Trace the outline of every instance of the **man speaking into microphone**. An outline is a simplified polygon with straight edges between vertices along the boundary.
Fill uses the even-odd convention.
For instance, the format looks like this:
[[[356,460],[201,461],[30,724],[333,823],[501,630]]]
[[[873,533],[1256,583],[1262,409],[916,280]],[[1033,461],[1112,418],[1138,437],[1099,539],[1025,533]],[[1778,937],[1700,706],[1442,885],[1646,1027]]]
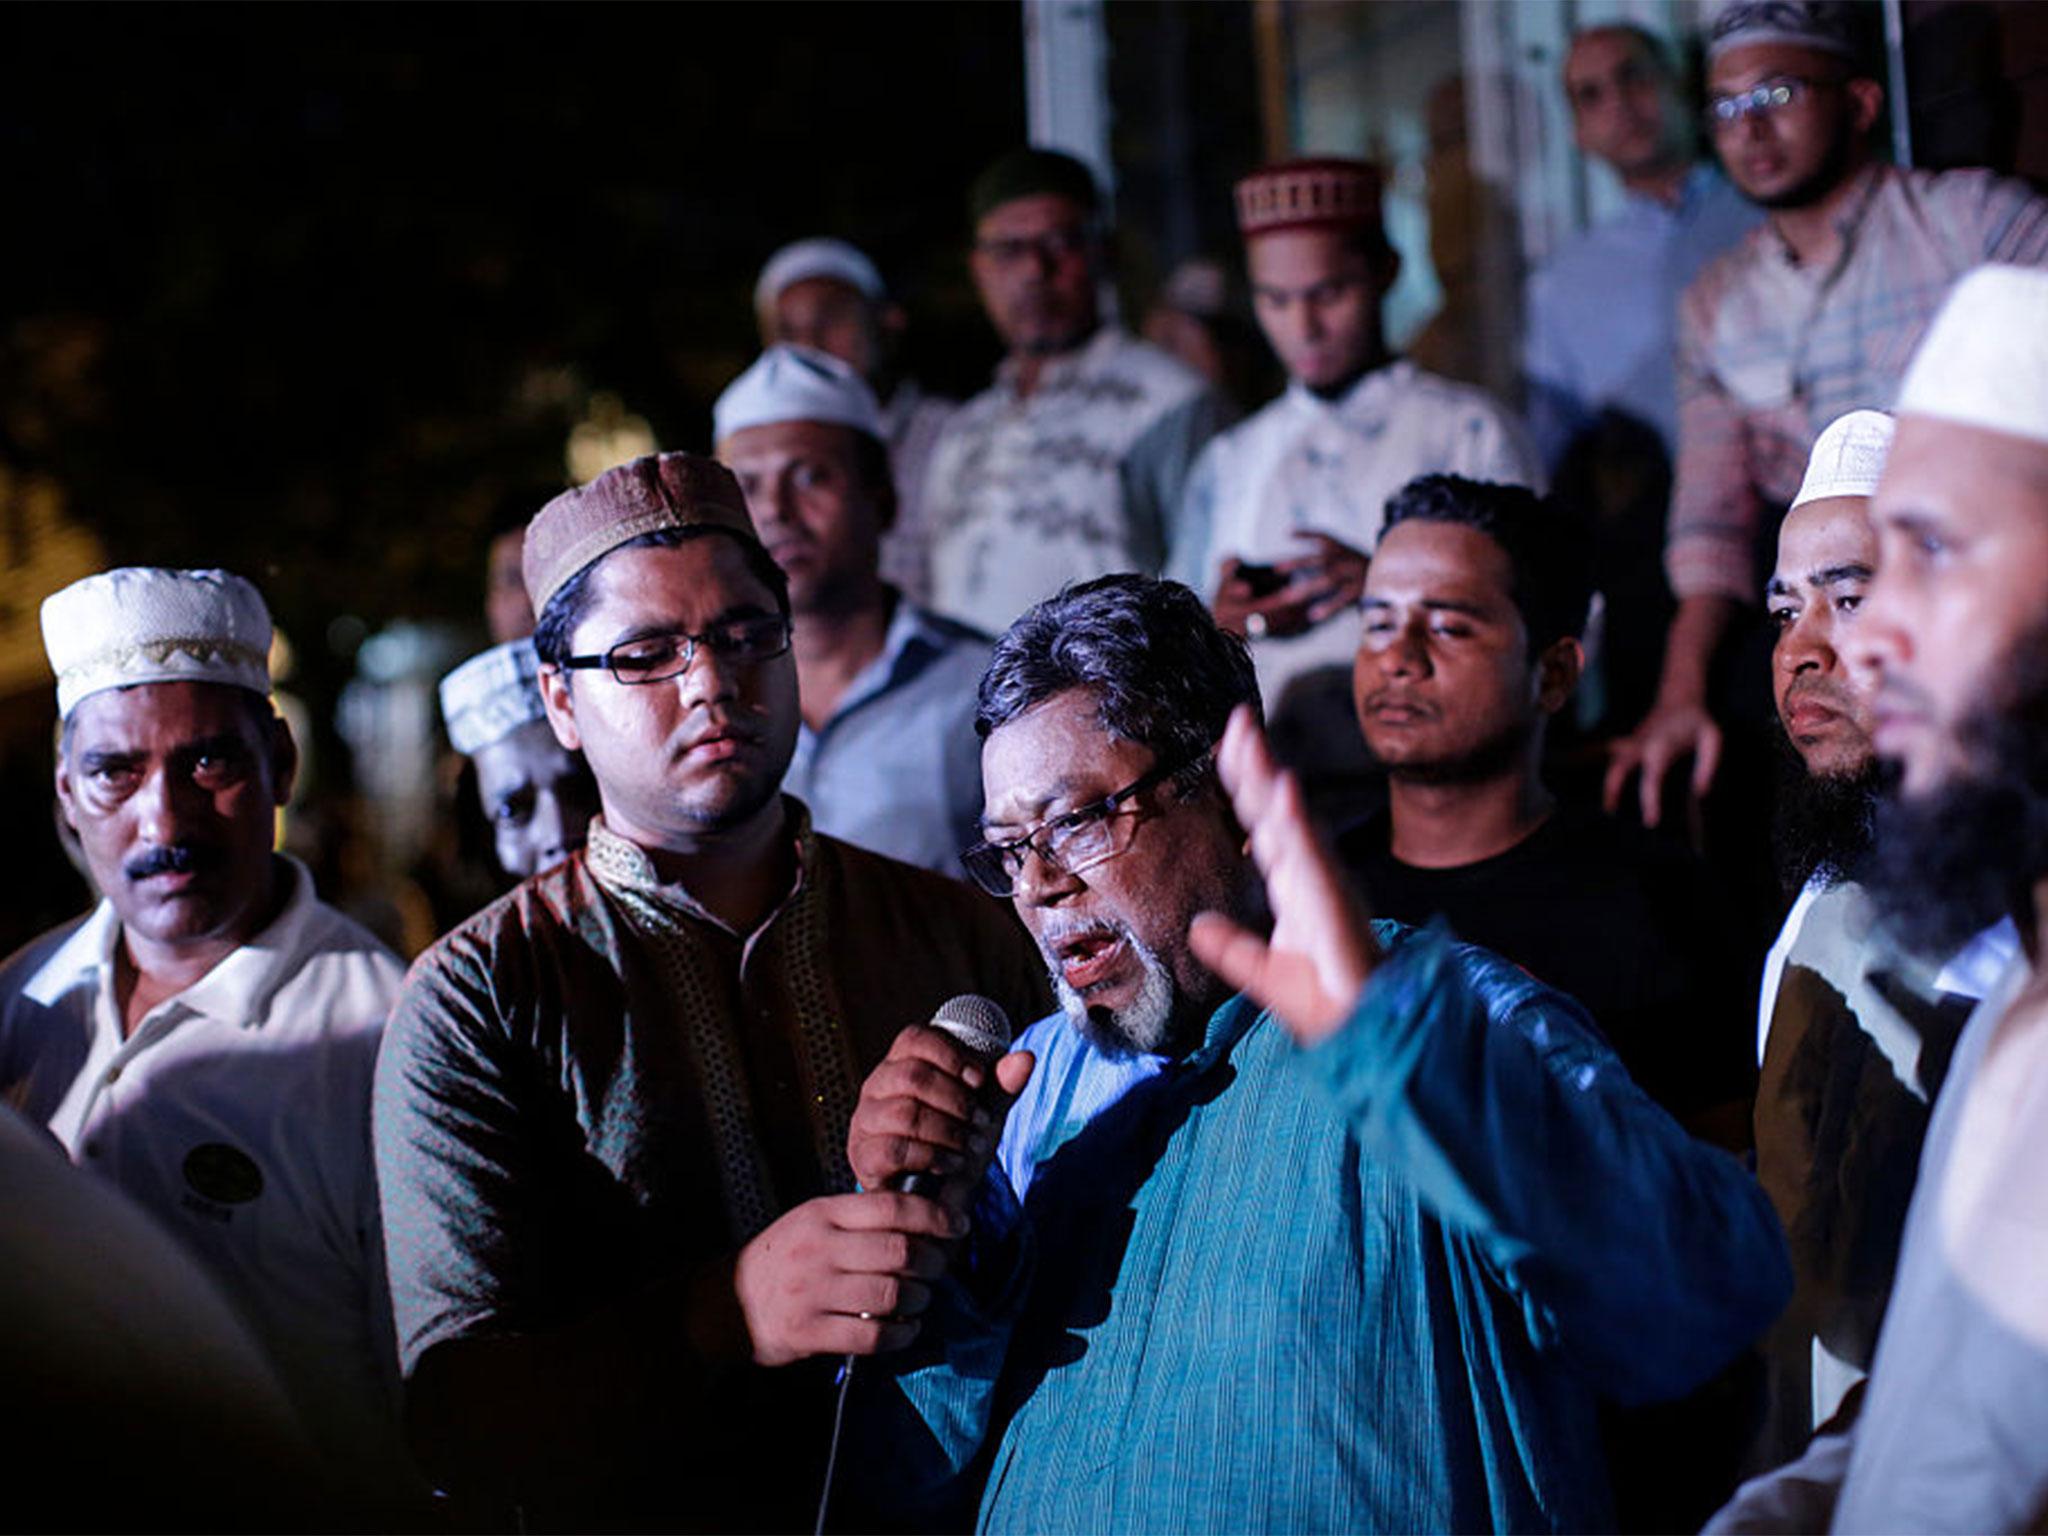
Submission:
[[[1771,1322],[1790,1290],[1784,1244],[1764,1193],[1731,1157],[1692,1139],[1631,1082],[1577,1005],[1485,951],[1362,915],[1264,748],[1251,662],[1185,586],[1114,575],[1067,590],[1023,616],[998,644],[980,691],[986,830],[966,866],[989,891],[1009,896],[1041,947],[1063,1009],[1032,1027],[999,1074],[1017,1097],[973,1200],[974,1228],[906,1349],[857,1373],[846,1466],[888,1515],[913,1522],[965,1521],[994,1532],[1592,1530],[1611,1525],[1593,1400],[1674,1398],[1705,1379]],[[973,1172],[988,1143],[957,1070],[967,1060],[923,1029],[906,1031],[864,1088],[848,1143],[853,1169],[868,1188],[929,1167]]]
[[[982,992],[1016,1017],[1034,1017],[1047,996],[1031,945],[1007,911],[961,884],[816,835],[803,805],[779,792],[800,722],[786,580],[755,536],[739,487],[722,465],[684,453],[622,465],[541,508],[524,537],[546,716],[563,747],[584,753],[602,801],[585,849],[529,880],[447,936],[416,963],[387,1030],[376,1083],[376,1148],[411,1439],[430,1473],[494,1529],[516,1509],[520,1529],[791,1529],[809,1525],[828,1439],[836,1361],[903,1344],[959,1219],[939,1204],[892,1191],[857,1195],[843,1153],[856,1089],[899,1030],[959,993]]]

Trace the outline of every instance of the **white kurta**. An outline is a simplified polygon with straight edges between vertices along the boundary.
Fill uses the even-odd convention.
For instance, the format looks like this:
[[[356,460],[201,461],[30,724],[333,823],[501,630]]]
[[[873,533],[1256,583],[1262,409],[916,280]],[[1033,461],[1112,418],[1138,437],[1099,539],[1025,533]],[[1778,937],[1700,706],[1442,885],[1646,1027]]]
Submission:
[[[279,917],[195,984],[155,1007],[124,1040],[114,993],[114,956],[121,926],[111,904],[31,945],[0,971],[0,1078],[28,1116],[45,1122],[77,1161],[120,1187],[198,1255],[246,1317],[317,1444],[357,1478],[391,1480],[404,1468],[396,1433],[396,1364],[369,1138],[369,1090],[382,1026],[404,977],[402,964],[366,930],[318,900],[305,866],[287,860],[293,889]]]
[[[1412,478],[1435,472],[1541,487],[1541,473],[1511,414],[1483,391],[1449,381],[1401,360],[1366,375],[1341,400],[1325,401],[1297,383],[1251,418],[1213,439],[1195,466],[1182,519],[1182,538],[1170,574],[1212,597],[1225,558],[1265,564],[1314,552],[1299,535],[1318,531],[1369,554],[1383,525],[1385,502]],[[1339,614],[1299,636],[1255,639],[1252,649],[1266,706],[1273,709],[1292,680],[1320,667],[1350,667],[1362,630],[1356,609]]]

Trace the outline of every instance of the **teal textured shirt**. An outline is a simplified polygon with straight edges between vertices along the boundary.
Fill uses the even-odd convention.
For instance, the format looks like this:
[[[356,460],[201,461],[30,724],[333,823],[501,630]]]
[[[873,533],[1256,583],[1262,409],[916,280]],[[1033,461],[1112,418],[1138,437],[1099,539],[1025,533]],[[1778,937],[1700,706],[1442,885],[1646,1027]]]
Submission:
[[[870,1382],[862,1481],[898,1515],[956,1519],[980,1484],[979,1527],[996,1532],[1597,1530],[1611,1521],[1593,1410],[1595,1392],[1632,1402],[1675,1396],[1702,1381],[1770,1323],[1790,1290],[1783,1240],[1767,1199],[1736,1161],[1690,1138],[1632,1083],[1574,1003],[1484,950],[1382,922],[1387,955],[1338,1033],[1307,1050],[1242,997],[1215,1013],[1200,1049],[1184,1060],[1106,1058],[1055,1015],[1018,1042],[1040,1057],[980,1198],[970,1274],[941,1288],[918,1346]]]

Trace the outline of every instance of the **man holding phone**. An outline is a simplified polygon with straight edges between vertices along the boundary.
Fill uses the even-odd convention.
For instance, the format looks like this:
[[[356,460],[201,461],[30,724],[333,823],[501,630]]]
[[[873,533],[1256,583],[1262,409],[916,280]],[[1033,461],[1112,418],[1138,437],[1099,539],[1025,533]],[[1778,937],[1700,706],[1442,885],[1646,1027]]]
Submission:
[[[1432,472],[1536,486],[1537,465],[1508,412],[1484,393],[1426,372],[1388,352],[1379,311],[1400,267],[1381,222],[1379,171],[1361,160],[1315,159],[1271,165],[1237,184],[1236,201],[1255,312],[1290,381],[1284,393],[1247,421],[1212,440],[1193,469],[1171,575],[1208,594],[1220,625],[1249,639],[1263,694],[1279,729],[1327,693],[1333,721],[1350,721],[1349,674],[1360,635],[1356,607],[1387,498],[1414,477]],[[1355,726],[1343,726],[1357,755]]]

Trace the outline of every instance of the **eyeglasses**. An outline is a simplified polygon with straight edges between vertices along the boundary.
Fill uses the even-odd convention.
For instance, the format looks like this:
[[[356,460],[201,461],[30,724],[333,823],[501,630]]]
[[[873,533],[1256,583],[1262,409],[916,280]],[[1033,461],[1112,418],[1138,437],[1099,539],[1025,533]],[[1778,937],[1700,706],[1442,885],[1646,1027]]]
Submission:
[[[1030,258],[1036,258],[1050,265],[1061,263],[1086,251],[1091,243],[1091,232],[1083,225],[1057,228],[1035,237],[997,238],[977,240],[974,250],[996,266],[1005,267],[1015,266]]]
[[[788,618],[779,615],[727,621],[699,634],[676,633],[623,640],[602,653],[564,658],[558,665],[565,670],[604,668],[622,685],[644,685],[678,677],[689,670],[701,645],[722,662],[743,666],[762,662],[784,653],[790,646],[791,627]]]
[[[1710,97],[1703,115],[1709,130],[1728,128],[1753,115],[1775,113],[1801,101],[1815,88],[1839,83],[1783,74],[1764,80],[1746,91]]]
[[[962,852],[962,863],[977,885],[989,894],[1003,899],[1012,896],[1027,855],[1034,852],[1050,870],[1071,876],[1103,863],[1129,849],[1139,823],[1129,802],[1151,788],[1198,768],[1206,770],[1209,760],[1206,752],[1191,760],[1181,759],[1159,764],[1132,783],[1096,801],[1045,821],[1020,837],[999,843],[983,841]]]

